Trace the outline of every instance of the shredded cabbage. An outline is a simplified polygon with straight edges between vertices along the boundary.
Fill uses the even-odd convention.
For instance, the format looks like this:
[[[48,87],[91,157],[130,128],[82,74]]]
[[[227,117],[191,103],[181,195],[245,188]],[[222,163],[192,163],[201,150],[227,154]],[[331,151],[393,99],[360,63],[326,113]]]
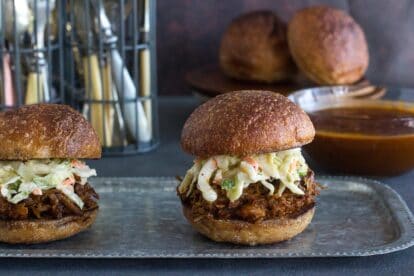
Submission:
[[[55,159],[47,159],[43,160],[31,160],[23,162],[19,161],[0,161],[0,194],[10,202],[15,204],[27,198],[32,194],[36,194],[41,195],[43,191],[55,188],[59,190],[63,193],[78,206],[82,209],[84,204],[80,197],[74,191],[75,178],[79,178],[82,185],[86,183],[88,178],[92,176],[96,176],[96,171],[88,167],[84,162],[77,160]]]
[[[241,158],[226,155],[214,156],[206,160],[196,160],[194,166],[189,169],[179,187],[179,193],[187,192],[187,197],[191,192],[195,183],[197,183],[197,187],[201,192],[204,199],[211,202],[216,200],[217,194],[211,186],[213,184],[226,183],[224,188],[227,196],[231,201],[237,200],[242,194],[244,189],[252,183],[258,182],[265,186],[269,191],[270,196],[276,193],[279,197],[287,189],[296,194],[301,195],[305,194],[298,186],[301,177],[307,173],[308,167],[301,153],[301,148],[296,148],[279,152],[269,153]],[[275,191],[274,185],[270,182],[274,179],[280,180],[279,190]],[[234,185],[230,189],[228,185],[230,179]]]

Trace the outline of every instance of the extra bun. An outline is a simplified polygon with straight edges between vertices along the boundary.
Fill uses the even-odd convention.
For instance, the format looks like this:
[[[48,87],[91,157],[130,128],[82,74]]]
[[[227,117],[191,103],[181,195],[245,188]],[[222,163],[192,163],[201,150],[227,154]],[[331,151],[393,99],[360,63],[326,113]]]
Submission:
[[[66,105],[48,104],[37,104],[21,107],[10,111],[0,112],[0,160],[20,160],[54,158],[100,158],[101,154],[101,147],[99,139],[93,128],[83,116],[73,109]]]
[[[299,234],[304,231],[311,221],[315,211],[314,207],[308,210],[301,215],[295,218],[288,218],[269,220],[256,223],[251,223],[237,220],[221,220],[206,216],[199,218],[194,217],[189,207],[183,206],[183,211],[186,218],[199,233],[217,242],[228,242],[236,244],[250,245],[269,244],[287,240]]]
[[[315,6],[298,11],[289,23],[288,30],[288,39],[290,50],[295,61],[298,66],[308,78],[317,83],[322,85],[345,84],[350,84],[354,83],[362,78],[367,69],[369,61],[369,57],[367,44],[365,36],[360,26],[355,22],[353,18],[343,11],[325,6]]]
[[[184,125],[181,138],[181,144],[184,150],[193,155],[200,157],[207,157],[224,154],[229,155],[244,156],[269,152],[275,152],[301,146],[312,141],[315,134],[313,124],[306,113],[284,96],[270,91],[238,91],[223,94],[211,99],[194,110]]]
[[[83,231],[88,228],[95,220],[98,212],[97,208],[96,210],[86,212],[81,216],[69,216],[56,220],[41,219],[23,220],[0,220],[0,242],[15,244],[30,244],[41,243],[64,239]]]
[[[220,64],[222,69],[225,74],[231,77],[242,80],[248,80],[264,82],[273,82],[288,79],[297,71],[289,52],[286,35],[286,26],[272,11],[258,11],[243,15],[235,19],[229,26],[222,37],[219,55]]]

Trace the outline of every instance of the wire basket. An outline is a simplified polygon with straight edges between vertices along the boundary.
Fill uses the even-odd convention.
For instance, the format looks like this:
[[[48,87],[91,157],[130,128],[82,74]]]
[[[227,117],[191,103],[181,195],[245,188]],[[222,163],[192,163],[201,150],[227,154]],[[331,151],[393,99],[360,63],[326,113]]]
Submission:
[[[63,96],[63,74],[63,35],[62,24],[58,15],[62,8],[62,2],[54,0],[9,0],[0,2],[0,110],[17,107],[26,104],[31,104],[43,102],[62,102]]]
[[[67,88],[69,92],[69,102],[76,107],[90,120],[102,142],[105,155],[117,155],[132,154],[150,151],[158,145],[159,140],[157,111],[156,82],[155,29],[155,0],[93,0],[89,1],[71,0],[67,2],[65,46],[65,60]]]

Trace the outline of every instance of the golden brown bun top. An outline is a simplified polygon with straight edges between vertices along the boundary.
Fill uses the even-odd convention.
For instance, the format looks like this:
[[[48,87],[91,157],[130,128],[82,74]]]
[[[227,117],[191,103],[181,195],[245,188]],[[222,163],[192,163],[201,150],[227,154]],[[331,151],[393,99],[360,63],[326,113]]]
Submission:
[[[320,84],[348,84],[353,83],[362,78],[368,66],[369,60],[368,48],[365,36],[360,26],[346,12],[326,6],[315,6],[303,9],[296,13],[289,23],[288,30],[288,37],[289,45],[292,55],[298,66],[310,79]]]
[[[227,93],[217,96],[195,109],[186,122],[183,129],[181,139],[181,145],[186,152],[199,157],[207,157],[223,154],[227,155],[244,156],[269,152],[275,152],[301,146],[312,141],[315,133],[313,125],[307,114],[284,96],[270,91],[249,91],[245,90]]]
[[[37,104],[25,106],[5,112],[0,112],[0,160],[21,160],[36,159],[59,158],[100,158],[101,154],[101,146],[97,135],[92,127],[82,115],[68,106],[55,104]]]
[[[221,67],[224,73],[233,78],[266,82],[270,82],[282,80],[292,77],[296,70],[296,68],[290,55],[286,34],[286,24],[279,19],[272,11],[257,11],[240,16],[233,20],[224,33],[221,41],[219,57]]]

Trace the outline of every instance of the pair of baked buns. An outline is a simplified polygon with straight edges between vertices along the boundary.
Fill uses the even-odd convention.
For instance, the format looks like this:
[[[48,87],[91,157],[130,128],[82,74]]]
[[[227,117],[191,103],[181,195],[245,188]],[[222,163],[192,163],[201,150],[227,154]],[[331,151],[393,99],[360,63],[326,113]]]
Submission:
[[[243,15],[237,18],[229,25],[222,38],[219,54],[220,66],[225,74],[235,79],[265,82],[275,82],[294,79],[297,72],[296,65],[304,75],[312,81],[322,85],[351,84],[361,79],[368,67],[369,57],[366,39],[362,29],[347,12],[324,6],[314,6],[297,11],[287,26],[272,11],[259,11]]]

